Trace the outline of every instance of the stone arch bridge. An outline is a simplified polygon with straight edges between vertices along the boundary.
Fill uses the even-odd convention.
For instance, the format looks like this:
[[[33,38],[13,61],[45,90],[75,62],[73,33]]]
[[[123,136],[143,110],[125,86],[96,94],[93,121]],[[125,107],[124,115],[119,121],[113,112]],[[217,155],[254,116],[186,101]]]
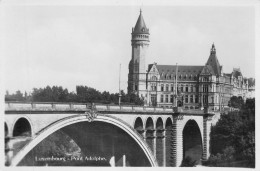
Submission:
[[[36,165],[27,159],[31,154],[33,149],[40,143],[49,136],[59,130],[71,137],[86,155],[99,156],[103,155],[106,161],[102,164],[109,166],[180,166],[185,157],[190,156],[199,162],[208,158],[210,154],[209,147],[211,122],[214,113],[210,113],[206,110],[183,110],[179,108],[172,109],[162,108],[131,106],[93,105],[78,103],[30,103],[6,102],[5,107],[5,139],[6,165],[10,166],[29,165]]]

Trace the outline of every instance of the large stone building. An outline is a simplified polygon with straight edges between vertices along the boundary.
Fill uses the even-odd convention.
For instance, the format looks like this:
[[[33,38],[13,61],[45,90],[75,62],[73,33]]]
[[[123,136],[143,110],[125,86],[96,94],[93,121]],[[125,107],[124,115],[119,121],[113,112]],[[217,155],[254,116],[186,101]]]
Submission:
[[[146,26],[142,15],[142,11],[140,11],[140,15],[134,28],[132,28],[132,58],[129,64],[128,85],[128,92],[130,93],[134,92],[144,99],[146,105],[153,106],[167,107],[170,108],[176,105],[181,106],[187,109],[197,109],[205,106],[212,110],[220,110],[227,107],[231,96],[239,96],[246,98],[248,91],[248,81],[245,77],[244,79],[240,69],[233,69],[233,72],[228,74],[223,72],[223,68],[220,64],[216,55],[216,49],[214,43],[211,48],[209,57],[205,65],[198,66],[176,65],[160,65],[156,63],[152,64],[146,65],[145,60],[150,41],[149,40],[149,30]]]

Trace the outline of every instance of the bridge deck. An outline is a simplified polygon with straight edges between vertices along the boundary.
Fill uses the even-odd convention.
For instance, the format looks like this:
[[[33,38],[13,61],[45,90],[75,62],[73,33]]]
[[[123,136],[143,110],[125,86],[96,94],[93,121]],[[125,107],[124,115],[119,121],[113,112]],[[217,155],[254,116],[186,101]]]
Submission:
[[[68,112],[73,113],[83,113],[87,111],[89,111],[93,109],[99,112],[104,113],[141,113],[147,113],[168,114],[181,113],[185,114],[200,115],[212,113],[215,113],[198,109],[189,110],[183,109],[178,109],[177,111],[171,108],[152,107],[142,106],[121,106],[117,105],[93,104],[95,105],[88,103],[67,103],[45,102],[6,102],[5,105],[5,112],[6,114],[14,112],[22,112],[20,113],[27,112],[35,113],[54,112],[58,113],[56,112],[64,113]]]

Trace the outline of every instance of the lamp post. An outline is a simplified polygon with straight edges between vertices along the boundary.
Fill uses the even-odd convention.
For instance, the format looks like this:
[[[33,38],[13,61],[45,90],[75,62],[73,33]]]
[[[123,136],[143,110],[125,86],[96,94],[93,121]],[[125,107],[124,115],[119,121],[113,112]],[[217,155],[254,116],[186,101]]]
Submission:
[[[174,107],[178,107],[177,101],[177,97],[178,89],[177,91],[178,88],[177,83],[178,85],[178,80],[177,82],[178,76],[178,65],[176,62],[176,70],[175,83],[174,99],[174,104],[173,105]]]
[[[120,78],[121,80],[120,76],[121,78],[121,65],[120,63],[119,72],[119,107],[121,104],[121,95],[122,97],[121,93],[121,89],[120,85],[121,81]]]

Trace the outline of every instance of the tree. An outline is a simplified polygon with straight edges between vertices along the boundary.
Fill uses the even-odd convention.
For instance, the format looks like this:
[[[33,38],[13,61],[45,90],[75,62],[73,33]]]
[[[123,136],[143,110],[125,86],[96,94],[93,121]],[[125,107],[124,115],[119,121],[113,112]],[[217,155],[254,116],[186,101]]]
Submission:
[[[241,109],[243,107],[244,103],[244,101],[242,97],[241,96],[237,97],[238,96],[232,96],[230,99],[229,103],[229,107],[232,107]]]
[[[216,125],[212,127],[211,132],[211,139],[210,143],[212,155],[209,160],[209,163],[214,163],[215,166],[217,166],[217,163],[224,162],[228,159],[236,161],[242,160],[246,160],[249,167],[254,167],[255,161],[255,122],[254,118],[255,112],[255,99],[247,99],[245,104],[241,105],[241,111],[230,112],[227,114],[222,114],[219,120]],[[238,102],[242,100],[238,98]]]

